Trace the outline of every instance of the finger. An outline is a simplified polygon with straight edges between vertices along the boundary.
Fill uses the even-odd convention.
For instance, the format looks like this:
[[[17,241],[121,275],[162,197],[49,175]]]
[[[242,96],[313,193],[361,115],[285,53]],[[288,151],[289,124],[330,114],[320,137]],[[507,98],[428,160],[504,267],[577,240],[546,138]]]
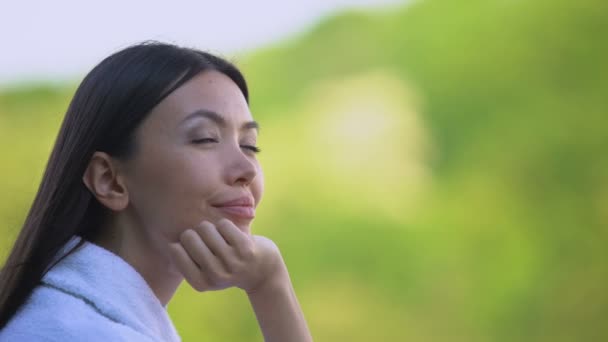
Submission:
[[[220,263],[212,252],[196,231],[189,229],[180,234],[180,241],[188,255],[199,267],[201,272],[209,272],[217,269],[219,265],[221,269]]]
[[[197,264],[192,260],[186,251],[181,244],[177,243],[170,243],[169,248],[171,254],[178,269],[182,274],[189,284],[198,291],[204,291],[209,287],[205,280],[203,275]]]
[[[231,254],[230,247],[227,242],[219,232],[218,232],[216,227],[211,222],[205,221],[198,226],[194,228],[200,237],[208,247],[211,252],[216,256],[223,260],[227,259]]]
[[[221,219],[216,226],[217,230],[233,249],[235,249],[241,257],[249,257],[253,252],[253,242],[249,236],[241,231],[233,222],[227,219]]]

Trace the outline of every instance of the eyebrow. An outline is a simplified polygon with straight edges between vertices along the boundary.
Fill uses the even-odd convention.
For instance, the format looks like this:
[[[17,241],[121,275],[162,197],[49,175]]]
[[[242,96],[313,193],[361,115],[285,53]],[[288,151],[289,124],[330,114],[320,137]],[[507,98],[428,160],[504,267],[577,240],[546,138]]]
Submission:
[[[218,125],[223,127],[227,126],[226,121],[223,116],[214,111],[203,109],[199,109],[189,114],[184,118],[180,124],[183,124],[196,118],[205,118],[210,120],[214,122]],[[260,128],[259,124],[255,121],[249,121],[242,124],[240,129],[243,130],[254,129],[259,132]]]

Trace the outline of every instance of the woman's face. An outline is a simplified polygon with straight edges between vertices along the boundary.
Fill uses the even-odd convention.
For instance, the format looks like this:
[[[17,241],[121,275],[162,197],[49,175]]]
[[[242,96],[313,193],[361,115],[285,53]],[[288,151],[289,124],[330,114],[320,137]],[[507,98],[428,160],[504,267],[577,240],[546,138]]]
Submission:
[[[246,101],[238,86],[228,77],[217,71],[206,71],[196,76],[177,89],[156,106],[136,131],[136,149],[133,157],[124,163],[123,174],[129,197],[128,213],[149,235],[175,242],[181,232],[196,225],[205,220],[215,223],[222,218],[228,218],[244,232],[250,233],[250,225],[263,192],[263,175],[255,153],[258,133],[257,125],[253,120]]]

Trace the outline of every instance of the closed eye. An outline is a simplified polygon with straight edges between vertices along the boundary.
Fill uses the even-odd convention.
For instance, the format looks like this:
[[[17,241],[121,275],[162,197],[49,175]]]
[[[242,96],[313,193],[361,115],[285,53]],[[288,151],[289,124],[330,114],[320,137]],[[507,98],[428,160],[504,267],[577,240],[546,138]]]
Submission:
[[[261,152],[261,149],[259,147],[251,145],[241,145],[242,148],[247,149],[255,153],[257,153]]]
[[[211,138],[203,138],[199,139],[196,139],[191,142],[198,144],[211,143],[217,143],[218,141],[218,140]]]

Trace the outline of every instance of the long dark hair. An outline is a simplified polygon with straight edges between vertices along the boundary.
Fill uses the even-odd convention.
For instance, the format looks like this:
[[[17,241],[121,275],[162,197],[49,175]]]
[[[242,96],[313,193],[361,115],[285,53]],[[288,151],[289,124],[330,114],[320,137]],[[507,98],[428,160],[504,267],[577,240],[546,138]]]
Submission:
[[[135,151],[134,131],[151,110],[169,94],[196,75],[206,70],[216,70],[232,78],[249,102],[247,85],[240,71],[228,61],[203,51],[157,42],[144,42],[124,49],[106,58],[87,75],[78,88],[69,106],[44,173],[40,186],[21,230],[4,266],[0,272],[0,329],[4,327],[30,295],[43,276],[53,265],[61,248],[74,236],[81,236],[83,241],[92,239],[97,234],[107,211],[95,198],[84,184],[82,178],[91,157],[95,151],[103,151],[118,158],[129,158]]]

